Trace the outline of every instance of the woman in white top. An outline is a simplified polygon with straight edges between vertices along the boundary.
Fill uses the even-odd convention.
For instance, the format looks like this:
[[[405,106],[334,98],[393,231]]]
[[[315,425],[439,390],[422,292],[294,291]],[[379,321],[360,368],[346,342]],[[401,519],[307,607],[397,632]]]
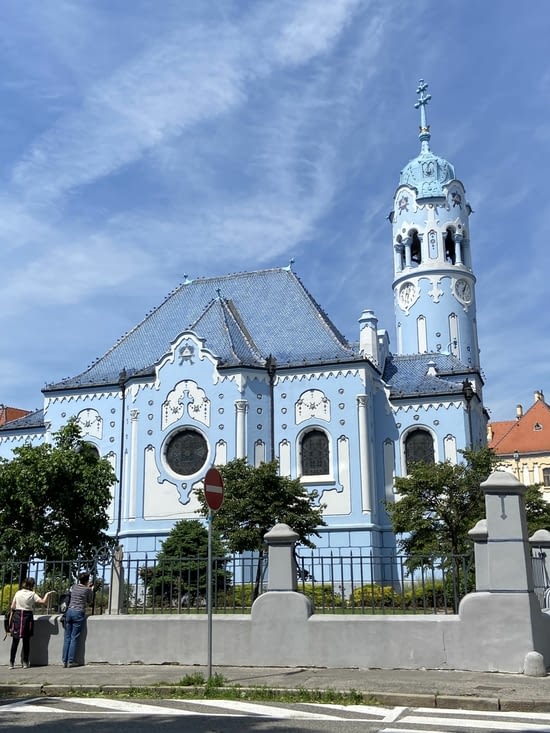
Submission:
[[[45,594],[42,599],[34,590],[35,582],[34,578],[28,578],[24,581],[23,588],[16,592],[12,601],[11,608],[13,612],[11,627],[12,642],[10,652],[10,669],[14,669],[15,665],[15,658],[20,639],[23,641],[22,648],[22,667],[30,668],[30,639],[33,634],[34,628],[34,611],[36,604],[46,605],[49,596],[55,592],[52,590]]]

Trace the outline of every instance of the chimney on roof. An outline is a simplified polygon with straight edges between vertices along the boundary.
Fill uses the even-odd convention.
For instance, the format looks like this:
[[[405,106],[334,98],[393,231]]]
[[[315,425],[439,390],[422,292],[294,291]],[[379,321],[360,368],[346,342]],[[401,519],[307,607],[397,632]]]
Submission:
[[[359,320],[360,328],[359,348],[362,355],[370,360],[377,366],[379,365],[380,355],[379,350],[377,328],[378,321],[373,310],[367,309],[363,311]]]
[[[543,390],[536,390],[534,393],[534,400],[535,402],[540,401],[544,401],[544,395],[542,391]]]
[[[487,427],[487,442],[491,442],[493,438],[493,429],[491,424],[488,424]]]
[[[426,376],[434,377],[438,374],[435,361],[431,360],[428,363],[428,368],[426,374]]]
[[[523,408],[521,404],[518,404],[516,407],[516,420],[519,420],[523,415]]]

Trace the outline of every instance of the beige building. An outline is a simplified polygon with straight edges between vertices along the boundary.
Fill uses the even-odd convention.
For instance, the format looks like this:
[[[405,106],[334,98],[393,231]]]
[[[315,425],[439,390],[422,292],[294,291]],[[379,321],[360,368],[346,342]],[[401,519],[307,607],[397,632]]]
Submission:
[[[543,485],[546,498],[550,501],[550,407],[545,401],[543,392],[538,390],[534,392],[534,403],[525,413],[521,404],[516,406],[516,416],[514,420],[488,423],[488,444],[502,460],[501,468],[512,473],[527,486],[535,484]]]

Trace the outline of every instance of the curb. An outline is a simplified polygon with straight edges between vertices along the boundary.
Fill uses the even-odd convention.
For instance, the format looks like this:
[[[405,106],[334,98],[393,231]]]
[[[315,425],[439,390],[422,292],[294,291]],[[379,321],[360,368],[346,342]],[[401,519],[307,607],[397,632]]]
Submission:
[[[527,712],[550,713],[550,701],[542,700],[525,700],[520,698],[480,697],[469,695],[447,695],[353,690],[361,695],[365,704],[377,704],[390,707],[424,707],[428,708],[518,712]],[[205,691],[205,685],[188,686],[164,684],[156,686],[146,685],[101,685],[42,683],[38,684],[0,684],[0,700],[10,696],[15,697],[62,697],[76,693],[107,695],[122,695],[138,690],[149,690],[170,695],[177,691]],[[249,693],[260,690],[270,689],[275,695],[303,692],[304,688],[268,688],[259,686],[243,687],[239,686],[237,691]],[[348,694],[351,690],[339,690],[319,688],[309,688],[309,692],[336,692],[340,694]],[[231,685],[225,685],[221,690],[231,690]]]

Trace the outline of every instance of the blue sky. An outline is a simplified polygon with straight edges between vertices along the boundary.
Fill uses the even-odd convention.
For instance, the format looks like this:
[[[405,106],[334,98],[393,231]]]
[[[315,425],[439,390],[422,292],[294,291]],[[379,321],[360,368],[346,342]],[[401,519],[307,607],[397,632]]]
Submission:
[[[83,371],[184,279],[285,265],[294,257],[294,269],[337,326],[352,341],[358,337],[357,320],[365,307],[373,308],[395,346],[392,287],[392,237],[388,216],[401,168],[418,153],[418,113],[414,108],[418,79],[425,78],[433,98],[427,110],[432,150],[452,161],[474,211],[470,229],[475,272],[481,360],[486,382],[484,398],[493,420],[513,418],[517,402],[530,407],[535,389],[549,390],[550,326],[548,289],[550,214],[545,184],[550,157],[550,9],[544,1],[519,6],[511,1],[445,3],[392,0],[93,0],[0,0],[0,243],[3,278],[0,290],[0,403],[31,409],[41,407],[43,385]]]

